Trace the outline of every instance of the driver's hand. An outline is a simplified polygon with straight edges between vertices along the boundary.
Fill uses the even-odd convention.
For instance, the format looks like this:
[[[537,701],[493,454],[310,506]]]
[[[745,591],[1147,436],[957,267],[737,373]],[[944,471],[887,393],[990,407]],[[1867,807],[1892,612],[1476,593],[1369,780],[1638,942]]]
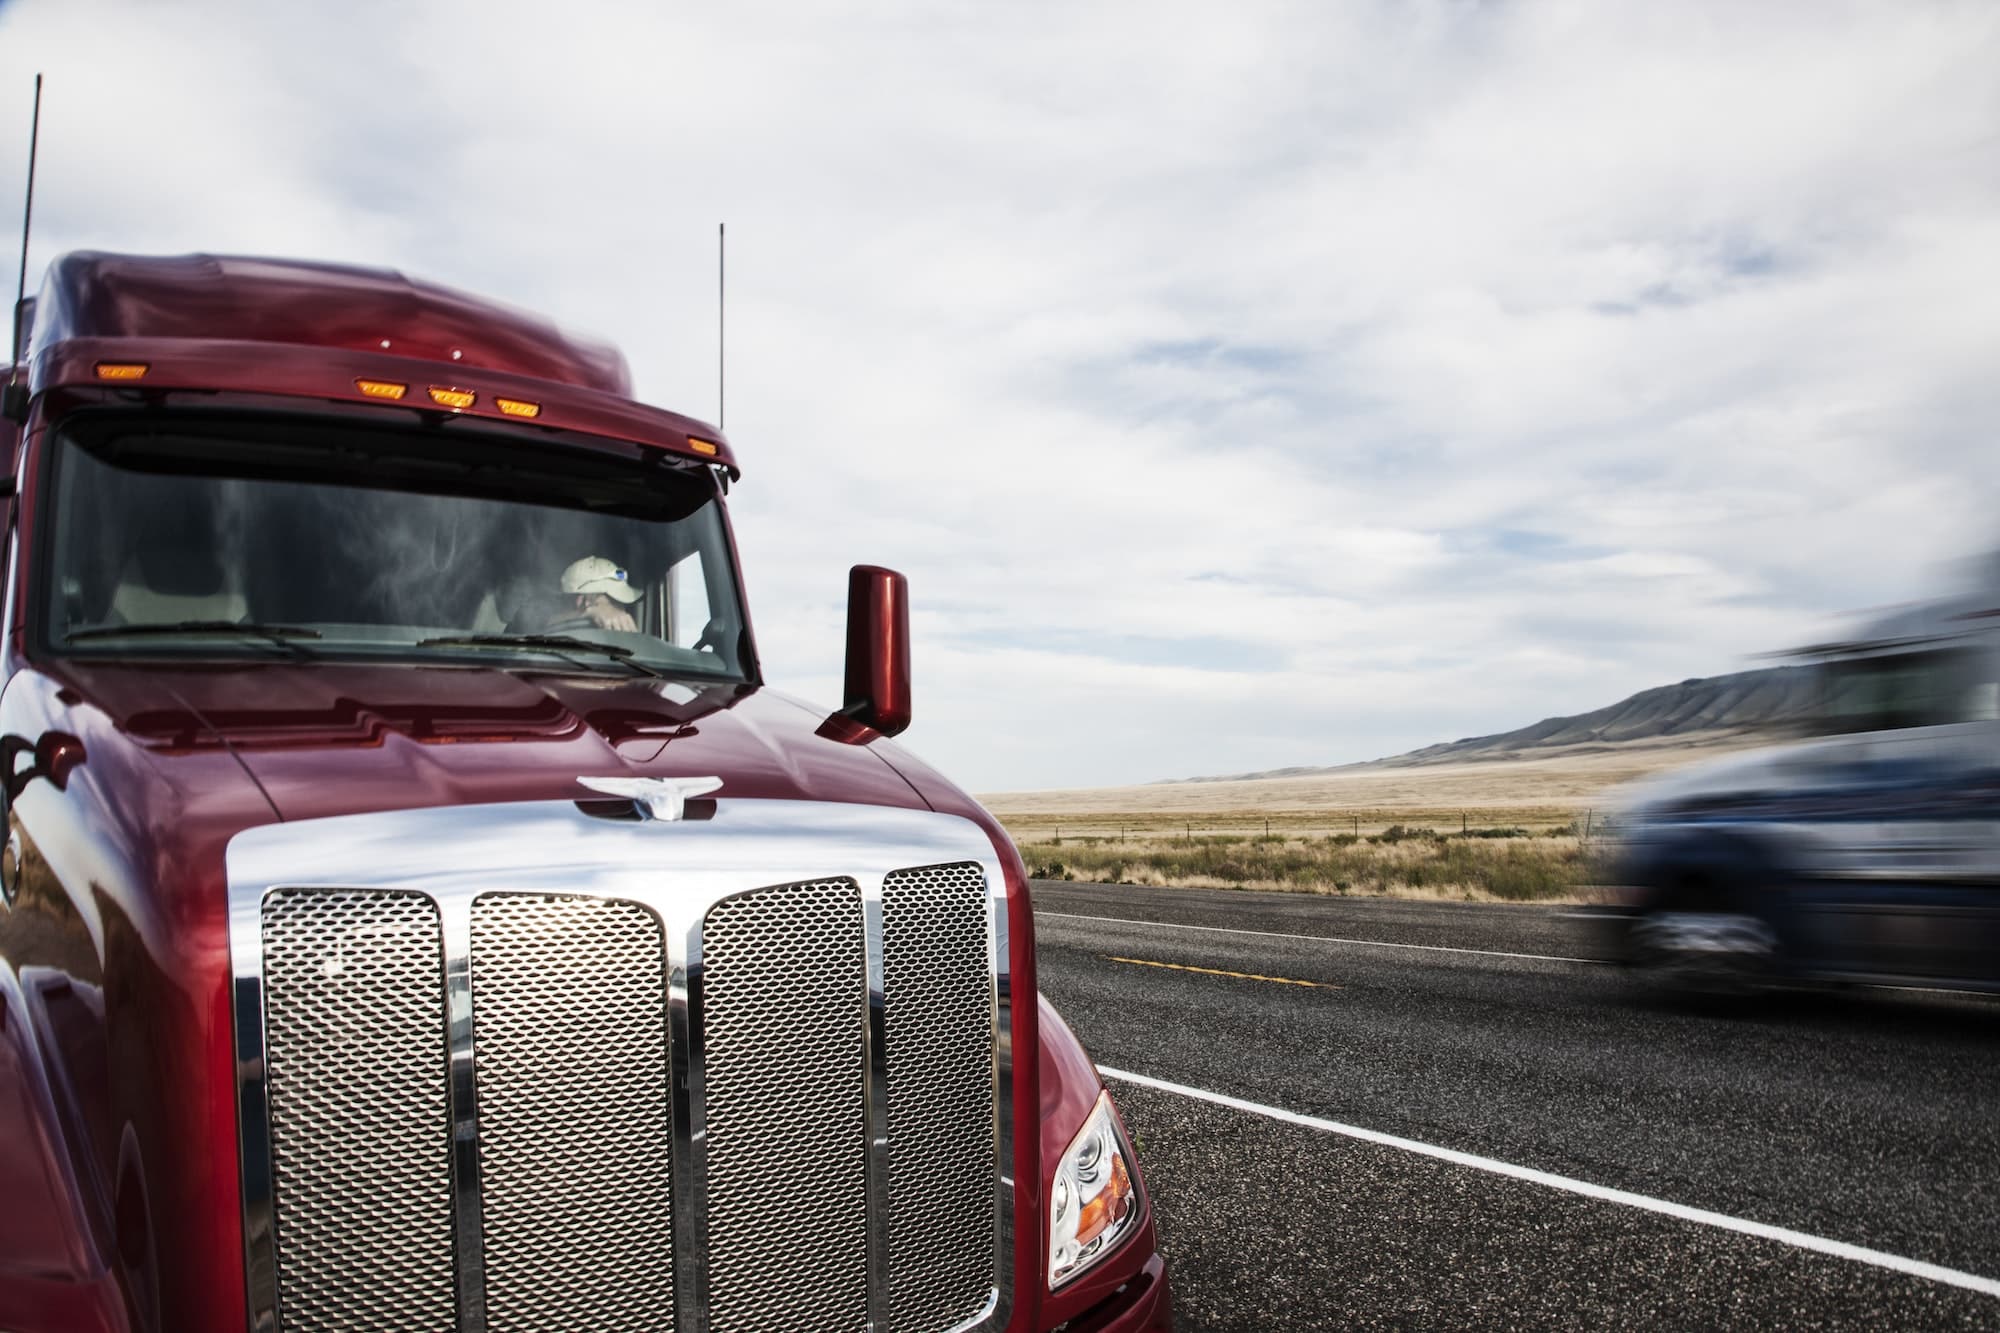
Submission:
[[[600,595],[586,608],[585,614],[591,623],[601,629],[637,633],[637,625],[631,615],[607,597]]]

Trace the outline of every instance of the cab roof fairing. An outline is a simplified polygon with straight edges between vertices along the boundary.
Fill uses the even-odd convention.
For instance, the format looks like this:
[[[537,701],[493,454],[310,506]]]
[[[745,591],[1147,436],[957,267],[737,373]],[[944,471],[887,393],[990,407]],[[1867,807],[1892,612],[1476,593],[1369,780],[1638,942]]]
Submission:
[[[1969,639],[1984,639],[2000,634],[2000,595],[1991,592],[1943,599],[1901,608],[1877,618],[1851,639],[1805,645],[1784,651],[1783,656],[1818,662],[1905,655],[1960,644]]]
[[[476,390],[476,405],[459,413],[514,424],[579,430],[658,447],[741,474],[722,432],[698,420],[633,401],[625,357],[609,344],[569,334],[541,316],[387,270],[304,261],[204,255],[162,257],[74,252],[55,259],[30,313],[30,388],[36,394],[55,387],[102,387],[93,366],[106,360],[149,364],[144,380],[120,383],[120,391],[183,389],[279,394],[435,410],[424,392],[437,385]],[[356,379],[378,379],[407,385],[408,397],[389,405],[360,392]],[[532,421],[497,410],[496,397],[526,400],[540,409]],[[695,449],[690,436],[714,447]]]

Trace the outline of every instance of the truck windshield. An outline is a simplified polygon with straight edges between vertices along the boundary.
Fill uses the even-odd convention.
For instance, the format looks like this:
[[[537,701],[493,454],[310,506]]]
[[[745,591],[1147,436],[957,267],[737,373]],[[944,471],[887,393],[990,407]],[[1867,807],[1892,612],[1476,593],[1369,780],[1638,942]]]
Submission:
[[[1830,733],[1879,731],[1993,720],[2000,715],[2000,693],[1978,653],[1949,649],[1884,655],[1829,662],[1821,668],[1821,730]]]
[[[740,601],[715,482],[709,474],[638,446],[553,447],[449,429],[178,416],[71,419],[56,442],[42,637],[54,651],[96,656],[180,655],[476,662],[553,670],[745,679],[749,656]]]

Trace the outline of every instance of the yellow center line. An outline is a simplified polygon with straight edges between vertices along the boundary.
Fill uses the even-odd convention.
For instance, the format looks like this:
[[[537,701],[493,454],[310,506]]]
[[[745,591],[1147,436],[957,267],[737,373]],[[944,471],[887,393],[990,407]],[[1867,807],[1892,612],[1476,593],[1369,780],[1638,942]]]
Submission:
[[[1099,955],[1107,961],[1239,979],[1243,979],[1311,988],[1341,989],[1340,985],[1313,981],[1256,974],[1197,966],[1109,955]]]

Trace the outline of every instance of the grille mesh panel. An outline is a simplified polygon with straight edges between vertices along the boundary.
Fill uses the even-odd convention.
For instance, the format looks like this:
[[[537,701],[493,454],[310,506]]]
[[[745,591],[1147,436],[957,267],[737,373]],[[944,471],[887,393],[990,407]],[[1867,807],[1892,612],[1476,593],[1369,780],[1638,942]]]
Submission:
[[[321,1329],[374,1330],[451,1327],[455,1311],[445,1013],[438,914],[429,898],[386,891],[284,890],[269,895],[262,908],[268,1080],[275,1177],[280,1314],[287,1333]]]
[[[606,1330],[671,1328],[674,1272],[670,1208],[672,1155],[662,931],[651,911],[631,902],[546,895],[486,895],[472,910],[473,998],[481,1144],[487,1315],[493,1333],[584,1328]]]
[[[495,1333],[575,1328],[671,1328],[674,1324],[673,1141],[664,930],[652,910],[632,901],[536,892],[487,893],[470,903],[470,963],[478,1081],[485,1318]],[[456,1315],[447,1017],[439,908],[417,892],[326,889],[275,890],[262,903],[263,981],[280,1323],[288,1330],[450,1328]],[[866,917],[855,882],[831,878],[755,890],[715,904],[703,920],[698,1021],[708,1327],[716,1332],[866,1329],[869,1318]],[[886,1311],[899,1333],[935,1333],[978,1315],[996,1282],[993,1004],[988,886],[977,862],[899,870],[884,879],[881,914],[886,1140]]]
[[[726,900],[708,911],[702,942],[706,1088],[709,1308],[713,1330],[861,1330],[867,1323],[864,1063],[866,976],[862,909],[856,885],[849,880],[824,880],[758,890]]]
[[[919,1331],[947,1328],[974,1316],[986,1305],[995,1277],[993,990],[989,959],[987,885],[977,863],[901,870],[886,877],[883,892],[884,1005],[888,1084],[890,1301],[895,1329]]]

